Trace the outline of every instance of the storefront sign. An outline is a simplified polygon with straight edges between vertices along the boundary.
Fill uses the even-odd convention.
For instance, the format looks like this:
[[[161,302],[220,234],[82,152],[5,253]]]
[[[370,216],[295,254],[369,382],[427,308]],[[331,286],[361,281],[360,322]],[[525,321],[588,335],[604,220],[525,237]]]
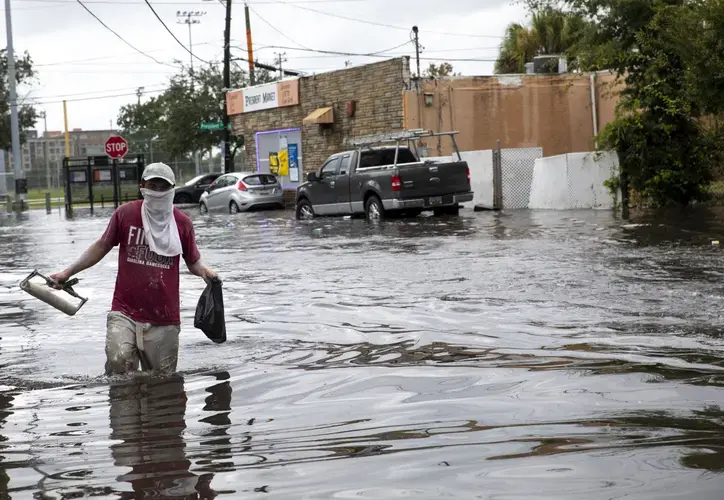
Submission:
[[[295,105],[299,105],[299,79],[292,79],[272,83],[254,86],[227,92],[226,96],[227,104],[227,111],[230,116],[238,114]]]

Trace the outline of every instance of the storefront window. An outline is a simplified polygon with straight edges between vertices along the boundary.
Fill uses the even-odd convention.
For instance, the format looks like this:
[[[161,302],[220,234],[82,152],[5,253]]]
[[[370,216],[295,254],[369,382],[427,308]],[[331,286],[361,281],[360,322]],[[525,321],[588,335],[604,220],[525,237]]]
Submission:
[[[257,171],[261,173],[270,173],[276,175],[283,187],[294,188],[304,182],[301,137],[301,128],[285,129],[259,132],[255,133],[256,147],[256,157]]]

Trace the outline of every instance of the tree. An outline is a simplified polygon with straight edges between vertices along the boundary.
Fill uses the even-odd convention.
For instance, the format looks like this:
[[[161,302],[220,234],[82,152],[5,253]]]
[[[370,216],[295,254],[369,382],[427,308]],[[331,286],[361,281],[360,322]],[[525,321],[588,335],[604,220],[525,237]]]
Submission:
[[[658,206],[673,204],[684,205],[707,198],[707,188],[712,179],[712,169],[720,157],[717,138],[702,123],[703,111],[713,106],[705,101],[701,77],[695,76],[696,71],[705,71],[705,82],[715,82],[711,75],[721,75],[723,70],[718,58],[702,52],[702,46],[706,46],[698,28],[703,24],[699,4],[677,0],[566,0],[566,5],[572,13],[590,21],[589,27],[577,44],[578,57],[586,60],[591,67],[612,70],[625,85],[619,96],[615,118],[601,133],[600,145],[618,151],[621,175],[611,181],[611,188],[620,184],[627,204],[629,187],[647,204]]]
[[[159,146],[154,146],[154,161],[169,161],[182,159],[197,151],[207,151],[219,145],[221,138],[221,131],[205,131],[200,129],[201,122],[221,122],[226,104],[222,69],[218,64],[195,70],[193,77],[184,71],[171,78],[167,89],[157,97],[153,97],[144,103],[127,105],[121,108],[117,122],[139,151],[146,154],[150,152],[151,141]],[[241,88],[248,85],[248,74],[240,69],[233,69],[231,73],[232,88]],[[243,136],[232,136],[230,143],[230,154],[233,161],[237,151],[243,144]],[[257,70],[255,76],[258,84],[274,81],[267,70]],[[166,157],[159,156],[160,149]]]
[[[6,49],[0,49],[0,94],[0,149],[7,150],[11,148],[11,118],[9,92],[8,69],[8,61]],[[21,143],[25,141],[25,135],[24,131],[34,127],[38,117],[37,112],[32,105],[24,104],[21,99],[18,99],[18,118],[21,137]],[[34,80],[35,74],[32,64],[32,60],[29,54],[25,52],[21,60],[16,58],[15,66],[16,70],[16,85],[29,84]]]
[[[434,63],[430,63],[427,69],[423,72],[423,76],[427,78],[435,78],[449,76],[459,76],[461,73],[453,73],[453,66],[448,62],[444,62],[436,66]]]
[[[580,14],[566,11],[551,5],[547,5],[532,10],[532,19],[530,28],[514,22],[508,26],[495,63],[495,73],[501,74],[508,73],[526,73],[525,64],[533,61],[535,56],[547,54],[553,55],[561,54],[573,63],[569,66],[576,67],[577,63],[576,51],[578,44],[585,35],[590,26]]]

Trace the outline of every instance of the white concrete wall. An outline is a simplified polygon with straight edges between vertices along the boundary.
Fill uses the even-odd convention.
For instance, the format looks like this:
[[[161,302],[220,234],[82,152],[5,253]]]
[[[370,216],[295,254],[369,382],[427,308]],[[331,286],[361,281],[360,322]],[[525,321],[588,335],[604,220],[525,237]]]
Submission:
[[[552,157],[540,158],[535,161],[529,208],[534,209],[612,209],[616,201],[603,183],[618,172],[618,155],[613,151],[595,152],[571,153]]]
[[[533,209],[559,209],[565,207],[567,200],[567,155],[563,154],[550,157],[540,158],[535,160],[535,164],[532,181],[529,205],[528,208]]]
[[[461,151],[462,159],[467,162],[470,169],[471,181],[471,188],[474,194],[473,206],[477,204],[481,204],[489,207],[493,207],[493,154],[492,150]],[[433,160],[437,162],[443,162],[457,160],[457,155],[442,157],[428,157],[424,159],[427,161]]]

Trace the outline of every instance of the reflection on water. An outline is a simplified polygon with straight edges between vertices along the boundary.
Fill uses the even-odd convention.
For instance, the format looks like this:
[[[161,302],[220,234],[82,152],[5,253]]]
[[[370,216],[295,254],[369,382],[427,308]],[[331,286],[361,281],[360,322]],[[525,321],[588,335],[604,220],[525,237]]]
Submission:
[[[228,340],[217,346],[192,327],[194,310],[204,283],[184,272],[182,279],[182,325],[179,373],[162,379],[142,375],[110,380],[103,377],[105,315],[111,298],[116,253],[83,275],[79,288],[91,298],[82,313],[72,319],[17,291],[17,283],[34,268],[50,273],[68,263],[103,231],[110,211],[64,218],[57,214],[29,213],[0,221],[0,459],[0,498],[252,498],[264,495],[282,499],[329,498],[392,498],[719,499],[724,485],[722,313],[724,253],[710,241],[724,239],[724,212],[708,208],[667,214],[644,213],[623,222],[608,212],[556,212],[464,213],[458,218],[425,217],[376,225],[341,218],[300,223],[284,212],[202,217],[191,211],[204,259],[224,277]]]
[[[158,497],[211,498],[215,496],[209,487],[213,474],[198,476],[190,472],[191,461],[186,457],[183,433],[186,428],[185,415],[187,398],[184,389],[184,380],[182,376],[174,376],[163,380],[133,381],[120,384],[111,384],[109,392],[111,439],[121,441],[110,446],[114,465],[130,468],[128,472],[116,478],[132,485],[134,494],[122,495],[121,498]],[[224,392],[223,397],[227,399],[227,407],[231,392]]]

